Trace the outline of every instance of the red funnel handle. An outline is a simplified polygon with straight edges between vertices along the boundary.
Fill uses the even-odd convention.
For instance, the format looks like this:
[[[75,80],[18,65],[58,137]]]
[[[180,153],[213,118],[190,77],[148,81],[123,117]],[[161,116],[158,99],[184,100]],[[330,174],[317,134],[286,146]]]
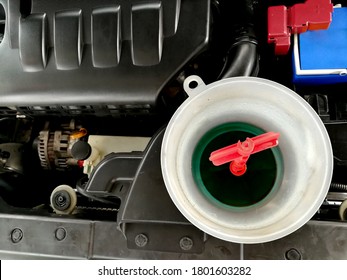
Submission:
[[[273,132],[268,132],[251,138],[247,138],[244,142],[239,141],[235,144],[230,145],[226,147],[219,149],[211,153],[209,160],[216,166],[231,162],[230,163],[230,169],[231,173],[237,176],[241,176],[245,173],[247,168],[246,165],[247,161],[251,155],[276,146],[278,145],[278,139],[281,134]]]

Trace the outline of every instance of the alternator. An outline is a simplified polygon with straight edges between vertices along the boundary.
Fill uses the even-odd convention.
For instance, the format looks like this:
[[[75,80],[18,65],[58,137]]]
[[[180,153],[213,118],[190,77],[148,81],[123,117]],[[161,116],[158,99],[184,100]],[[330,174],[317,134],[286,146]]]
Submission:
[[[41,165],[44,169],[48,169],[64,170],[70,166],[74,165],[78,165],[79,159],[74,158],[71,152],[72,146],[76,143],[83,137],[88,133],[84,128],[76,128],[74,121],[71,121],[69,125],[62,125],[60,130],[56,130],[52,131],[47,128],[43,130],[39,133],[38,150],[38,154],[40,159]]]

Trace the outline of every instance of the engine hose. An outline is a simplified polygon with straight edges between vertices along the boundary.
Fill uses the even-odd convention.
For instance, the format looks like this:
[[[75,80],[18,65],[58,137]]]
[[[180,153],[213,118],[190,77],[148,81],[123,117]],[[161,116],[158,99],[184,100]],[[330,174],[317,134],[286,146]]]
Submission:
[[[347,192],[347,185],[345,184],[335,183],[331,183],[330,188],[330,190],[342,192]]]
[[[244,0],[240,1],[222,1],[223,3],[222,12],[226,13],[227,21],[225,22],[225,26],[229,26],[230,34],[228,35],[230,39],[230,46],[224,60],[224,66],[218,77],[220,79],[239,76],[257,76],[259,71],[258,39],[256,38],[254,25],[255,19],[256,1],[252,0]]]
[[[257,76],[259,71],[257,45],[254,40],[246,39],[247,40],[240,41],[234,44],[231,48],[227,55],[225,64],[220,76],[220,79],[239,76]]]

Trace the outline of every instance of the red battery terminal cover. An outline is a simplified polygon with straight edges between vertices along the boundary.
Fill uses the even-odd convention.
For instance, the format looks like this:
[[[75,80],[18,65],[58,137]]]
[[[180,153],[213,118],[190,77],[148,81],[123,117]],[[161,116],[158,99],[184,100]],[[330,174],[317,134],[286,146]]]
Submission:
[[[233,175],[238,176],[244,175],[247,169],[246,164],[251,155],[265,150],[274,147],[278,145],[278,141],[280,134],[273,132],[269,132],[264,134],[259,135],[252,138],[248,138],[243,142],[239,141],[235,144],[230,145],[226,147],[219,149],[211,153],[209,159],[215,166],[219,166],[226,163],[230,163],[230,171]]]
[[[306,32],[308,30],[313,30],[328,29],[332,19],[333,6],[330,0],[308,0],[304,3],[296,4],[291,7],[281,6],[272,6],[268,8],[268,43],[271,44],[273,43],[275,47],[275,55],[283,55],[287,54],[290,48],[290,38],[291,34],[298,34]]]

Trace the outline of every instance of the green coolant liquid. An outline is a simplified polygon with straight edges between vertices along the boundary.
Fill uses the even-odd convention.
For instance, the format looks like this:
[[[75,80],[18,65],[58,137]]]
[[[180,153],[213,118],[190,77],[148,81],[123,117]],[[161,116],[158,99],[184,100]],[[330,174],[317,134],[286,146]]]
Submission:
[[[195,182],[205,196],[209,199],[229,208],[236,208],[253,206],[261,202],[277,189],[281,182],[283,171],[283,160],[279,148],[277,147],[254,154],[252,154],[247,162],[247,170],[245,174],[241,176],[236,176],[231,173],[229,169],[229,163],[219,166],[214,166],[209,159],[211,152],[232,144],[237,143],[239,140],[244,141],[248,137],[253,137],[265,133],[262,129],[246,123],[227,123],[218,126],[207,132],[199,141],[193,153],[192,162],[192,171]]]

